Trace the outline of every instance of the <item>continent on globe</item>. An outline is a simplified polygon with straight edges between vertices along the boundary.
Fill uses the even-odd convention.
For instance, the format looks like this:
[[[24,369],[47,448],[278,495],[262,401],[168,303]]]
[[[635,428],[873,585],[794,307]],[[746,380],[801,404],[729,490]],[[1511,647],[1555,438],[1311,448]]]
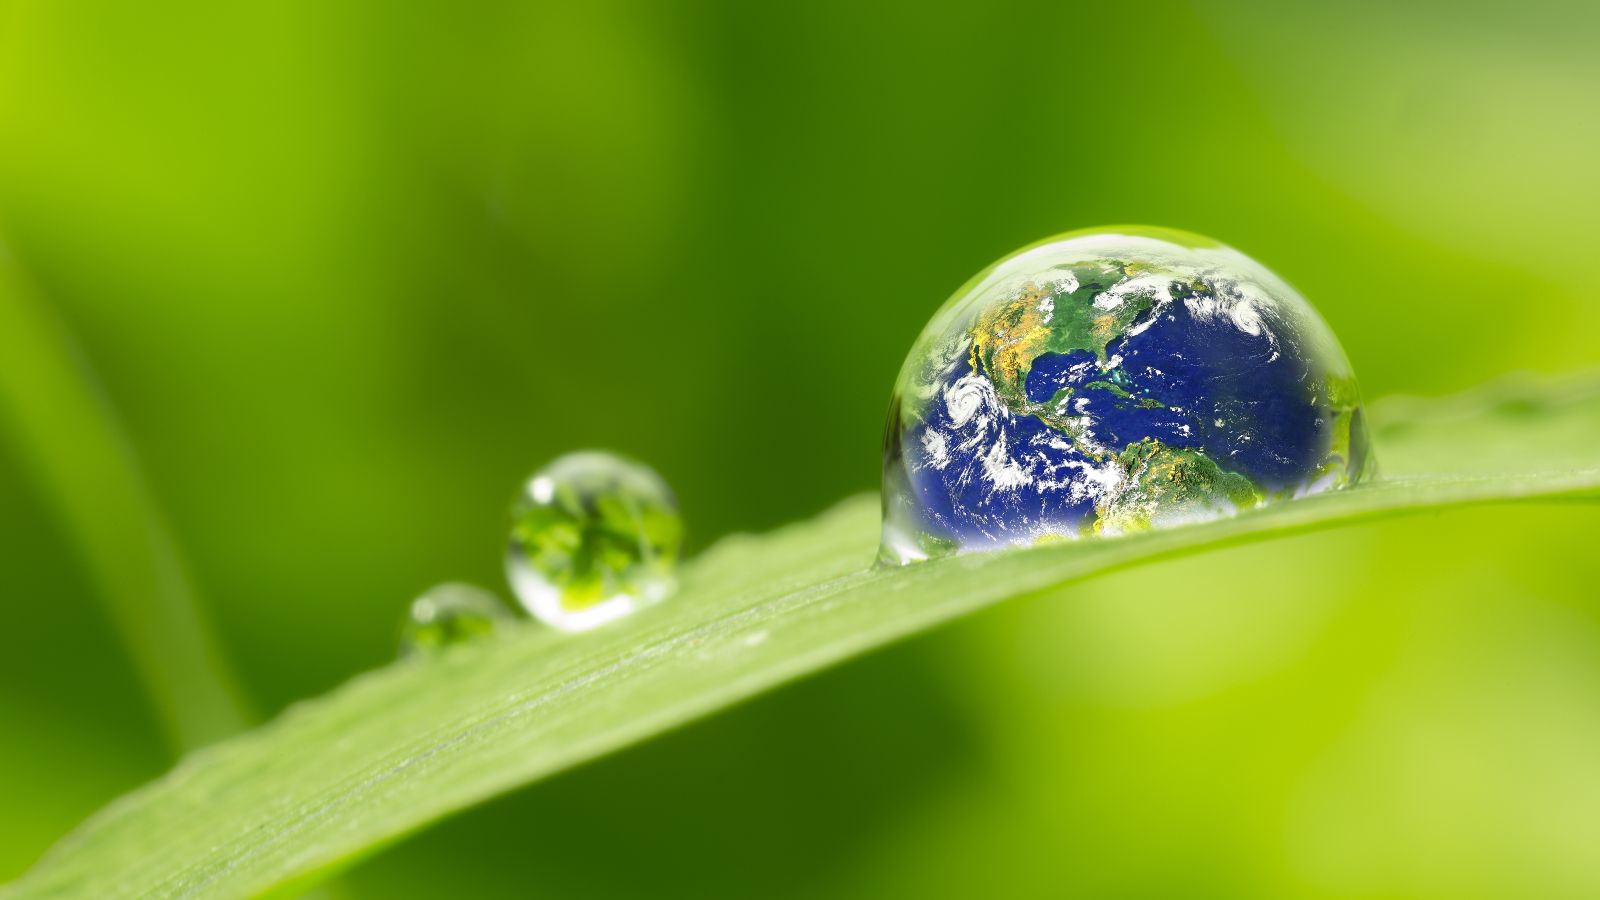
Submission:
[[[936,313],[914,345],[896,382],[885,438],[883,560],[896,564],[953,552],[1099,534],[1108,535],[1220,517],[1275,501],[1348,486],[1367,476],[1372,468],[1355,377],[1332,331],[1302,297],[1275,275],[1234,249],[1187,232],[1145,227],[1124,227],[1062,234],[1008,256],[974,278]]]

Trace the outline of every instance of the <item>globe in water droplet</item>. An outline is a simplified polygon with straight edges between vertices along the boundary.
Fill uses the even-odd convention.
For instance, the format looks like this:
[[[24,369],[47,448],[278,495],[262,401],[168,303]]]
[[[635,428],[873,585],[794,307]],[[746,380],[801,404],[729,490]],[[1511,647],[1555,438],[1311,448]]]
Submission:
[[[531,477],[515,503],[507,564],[509,579],[521,604],[537,619],[562,630],[580,631],[605,623],[665,597],[673,588],[673,573],[680,553],[683,527],[672,493],[660,476],[644,465],[605,452],[591,451],[564,455]]]
[[[448,583],[434,587],[412,602],[402,626],[401,647],[403,655],[432,654],[446,647],[490,636],[511,619],[511,611],[492,594],[483,589],[468,584]]]
[[[918,338],[897,379],[885,436],[882,560],[899,564],[945,553],[1099,534],[1116,534],[1218,517],[1279,500],[1342,487],[1365,477],[1371,465],[1356,379],[1333,333],[1307,302],[1278,277],[1232,248],[1193,234],[1167,229],[1127,227],[1060,235],[1008,256],[975,277],[939,310]]]

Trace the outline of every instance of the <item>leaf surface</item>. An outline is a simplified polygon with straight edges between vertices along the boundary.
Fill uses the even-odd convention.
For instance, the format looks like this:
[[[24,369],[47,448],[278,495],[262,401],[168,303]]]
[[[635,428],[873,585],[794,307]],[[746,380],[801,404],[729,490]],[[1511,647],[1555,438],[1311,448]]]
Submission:
[[[878,506],[875,497],[852,498],[818,517],[763,536],[728,537],[685,568],[680,593],[611,627],[572,637],[526,625],[500,640],[366,674],[323,697],[297,705],[264,727],[193,754],[171,772],[92,817],[0,896],[231,896],[306,887],[331,871],[447,814],[679,725],[811,672],[999,601],[1057,587],[1104,572],[1216,547],[1407,513],[1494,502],[1600,499],[1600,375],[1510,379],[1453,398],[1386,400],[1370,407],[1382,477],[1361,488],[1279,504],[1224,520],[1113,539],[1094,539],[875,570]]]

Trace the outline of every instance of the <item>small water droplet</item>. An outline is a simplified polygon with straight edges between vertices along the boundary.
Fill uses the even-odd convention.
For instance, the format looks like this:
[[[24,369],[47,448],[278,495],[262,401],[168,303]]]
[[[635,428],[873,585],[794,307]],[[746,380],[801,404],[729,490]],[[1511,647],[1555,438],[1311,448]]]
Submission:
[[[445,647],[490,636],[511,619],[510,610],[489,591],[467,584],[447,583],[432,588],[412,602],[402,625],[401,648],[404,656],[437,652]]]
[[[614,620],[643,605],[661,600],[672,590],[674,570],[681,550],[683,527],[673,495],[663,479],[647,466],[606,452],[586,451],[562,456],[531,477],[514,505],[506,569],[517,599],[536,618],[561,630],[580,631]]]
[[[914,345],[898,376],[885,435],[882,561],[898,564],[953,552],[1133,531],[1224,516],[1258,505],[1353,484],[1372,471],[1356,381],[1339,342],[1308,302],[1278,277],[1236,250],[1196,235],[1166,229],[1121,228],[1061,235],[1007,256],[974,279],[935,314]]]

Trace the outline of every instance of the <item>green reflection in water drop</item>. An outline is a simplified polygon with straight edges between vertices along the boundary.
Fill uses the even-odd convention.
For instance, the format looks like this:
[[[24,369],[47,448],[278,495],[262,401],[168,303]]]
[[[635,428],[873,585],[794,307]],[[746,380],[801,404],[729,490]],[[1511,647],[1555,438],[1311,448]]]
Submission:
[[[683,527],[674,497],[665,482],[651,468],[607,452],[587,451],[564,455],[532,475],[514,504],[510,540],[506,560],[508,576],[519,602],[536,618],[561,630],[580,631],[609,622],[668,595],[674,586],[673,575],[681,550]]]
[[[468,584],[448,583],[434,587],[411,603],[401,629],[401,653],[407,656],[424,655],[438,652],[446,647],[489,637],[511,620],[511,611],[489,591]]]

